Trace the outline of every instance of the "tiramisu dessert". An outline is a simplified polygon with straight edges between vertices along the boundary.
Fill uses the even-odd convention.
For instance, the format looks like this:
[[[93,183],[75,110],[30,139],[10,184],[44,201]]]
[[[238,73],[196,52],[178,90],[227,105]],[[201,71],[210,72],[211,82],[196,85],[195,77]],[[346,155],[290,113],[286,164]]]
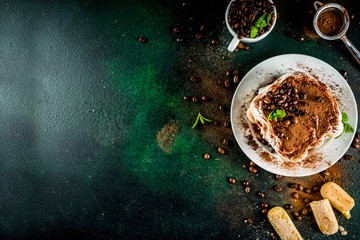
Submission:
[[[247,115],[251,122],[258,125],[262,136],[274,149],[283,160],[289,160],[297,162],[306,158],[309,149],[319,147],[323,142],[325,138],[333,138],[341,134],[343,130],[342,116],[338,106],[336,100],[326,85],[315,79],[310,75],[300,72],[284,75],[271,84],[260,89],[257,96],[253,99],[247,112]]]

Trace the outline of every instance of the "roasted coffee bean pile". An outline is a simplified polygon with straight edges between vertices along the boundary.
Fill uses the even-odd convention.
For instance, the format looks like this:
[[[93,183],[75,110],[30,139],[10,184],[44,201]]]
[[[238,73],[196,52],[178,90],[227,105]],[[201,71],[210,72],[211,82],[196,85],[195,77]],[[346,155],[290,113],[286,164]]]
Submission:
[[[244,0],[238,0],[233,2],[230,9],[228,21],[232,29],[238,34],[238,38],[241,39],[245,37],[248,38],[250,37],[251,28],[260,17],[265,13],[272,13],[272,18],[268,26],[259,30],[256,36],[258,36],[269,30],[275,19],[274,14],[273,16],[274,10],[275,5],[270,3],[266,0],[262,1]]]

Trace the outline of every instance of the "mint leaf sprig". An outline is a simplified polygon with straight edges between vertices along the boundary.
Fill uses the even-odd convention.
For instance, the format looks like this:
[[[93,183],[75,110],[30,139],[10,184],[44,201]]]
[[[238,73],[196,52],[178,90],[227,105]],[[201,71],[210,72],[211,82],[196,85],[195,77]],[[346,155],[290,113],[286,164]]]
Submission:
[[[259,30],[260,29],[266,27],[269,23],[272,17],[273,16],[269,13],[265,13],[255,22],[254,26],[251,27],[250,36],[250,38],[254,38]]]
[[[213,120],[205,118],[206,117],[202,116],[200,112],[199,112],[196,120],[192,127],[193,128],[195,128],[198,124],[199,120],[204,126],[205,122],[213,122]]]
[[[348,115],[344,112],[341,112],[342,118],[342,122],[344,127],[342,133],[334,139],[337,139],[343,135],[343,133],[354,132],[354,131],[353,127],[349,124],[347,123],[348,119]]]
[[[270,121],[272,120],[270,119],[274,119],[276,122],[278,118],[282,118],[286,116],[286,112],[283,111],[278,109],[274,109],[269,115],[267,120]]]

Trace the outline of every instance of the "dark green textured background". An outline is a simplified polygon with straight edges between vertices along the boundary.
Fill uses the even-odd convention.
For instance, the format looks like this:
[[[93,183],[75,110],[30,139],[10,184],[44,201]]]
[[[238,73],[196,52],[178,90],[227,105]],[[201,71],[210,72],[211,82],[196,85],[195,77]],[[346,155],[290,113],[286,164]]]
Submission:
[[[248,52],[228,53],[225,46],[232,38],[222,23],[227,1],[195,1],[183,8],[180,1],[35,1],[5,0],[0,3],[0,135],[0,238],[5,239],[252,239],[268,239],[273,230],[268,222],[261,216],[255,191],[263,190],[266,195],[265,201],[272,205],[282,205],[289,202],[288,192],[276,193],[271,189],[275,182],[273,175],[260,169],[258,175],[250,174],[243,166],[250,162],[235,144],[226,150],[230,153],[222,157],[216,154],[216,147],[224,136],[233,139],[229,129],[214,130],[213,126],[205,126],[196,130],[190,128],[196,115],[200,111],[212,118],[224,121],[229,119],[228,112],[215,114],[216,103],[194,105],[181,99],[185,95],[215,94],[201,85],[197,86],[188,82],[188,76],[195,72],[216,78],[223,77],[226,70],[239,68],[243,74],[261,61],[280,54],[291,53],[307,54],[324,60],[339,70],[347,69],[350,87],[359,98],[359,67],[340,43],[308,38],[302,43],[285,37],[284,32],[288,30],[303,34],[303,17],[311,5],[311,1],[275,1],[280,17],[274,30],[264,41],[251,45]],[[345,187],[356,200],[360,198],[357,186],[359,161],[356,150],[349,150],[356,160],[338,163],[347,175]],[[181,127],[170,150],[165,153],[156,142],[157,134],[166,123],[175,122]],[[339,222],[348,232],[347,236],[336,235],[325,239],[357,239],[360,234],[359,222],[360,214],[359,208],[355,206],[352,219],[348,221],[337,213]],[[202,39],[196,40],[192,32],[181,34],[185,42],[176,43],[176,34],[171,30],[176,26],[189,26],[189,15],[196,15],[197,24],[205,24],[206,29]],[[354,16],[347,36],[360,48],[360,28],[359,1],[343,1],[342,3]],[[308,217],[304,221],[296,223],[305,239],[323,239],[312,218]],[[250,180],[253,191],[247,196],[239,185],[229,185],[225,179],[230,176]],[[224,90],[219,101],[228,105],[233,92]],[[251,227],[242,222],[248,217],[254,218],[255,224]],[[210,39],[220,39],[221,46],[209,46]],[[204,152],[211,152],[212,160],[201,159]],[[139,35],[149,39],[145,45],[138,42]],[[279,182],[284,186],[293,179],[285,178]],[[186,62],[191,56],[197,61],[193,64]],[[227,61],[221,60],[223,54],[228,56]]]

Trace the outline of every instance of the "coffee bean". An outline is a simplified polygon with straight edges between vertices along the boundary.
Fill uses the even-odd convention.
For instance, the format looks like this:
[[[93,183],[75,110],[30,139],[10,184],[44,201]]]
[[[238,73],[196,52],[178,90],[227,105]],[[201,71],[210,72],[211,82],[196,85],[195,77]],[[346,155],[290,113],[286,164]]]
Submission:
[[[223,55],[222,54],[222,58],[221,56],[222,60],[226,60],[227,58],[227,56]]]
[[[239,74],[239,70],[234,70],[233,73],[233,75],[238,75]]]
[[[172,30],[176,33],[180,32],[180,29],[176,27],[177,28],[175,28]]]
[[[329,176],[331,174],[327,171],[323,171],[322,174],[324,176]]]
[[[255,172],[256,174],[258,170],[254,167],[250,166],[252,167],[249,167],[249,170],[250,172],[255,174]]]
[[[188,62],[190,63],[194,63],[195,61],[195,59],[191,58],[187,60],[189,61]]]
[[[229,80],[225,80],[224,85],[225,83],[225,87],[229,87],[230,85],[230,81]]]
[[[360,145],[356,143],[352,144],[352,147],[356,149],[359,149],[360,147]]]
[[[353,156],[349,155],[346,155],[344,156],[345,160],[353,160],[354,159]]]
[[[320,188],[319,186],[313,186],[312,189],[314,192],[319,192]]]
[[[302,185],[298,185],[298,189],[299,191],[303,191],[304,187]]]
[[[253,167],[257,165],[252,161],[250,161],[250,166],[254,166]]]
[[[263,198],[265,197],[264,193],[262,192],[258,192],[257,195],[258,197]]]
[[[287,126],[289,126],[291,123],[289,119],[288,119],[284,121],[284,124]]]
[[[274,190],[276,191],[280,191],[278,192],[282,191],[282,188],[280,186],[276,185],[275,187],[274,185]]]
[[[292,198],[297,199],[299,198],[299,194],[296,192],[295,191],[292,195]]]
[[[310,188],[306,188],[305,191],[307,194],[311,194],[311,189]]]
[[[306,198],[304,198],[303,201],[306,205],[307,204],[310,202],[310,199]]]
[[[245,187],[244,190],[245,193],[249,193],[250,191],[250,187]]]
[[[221,123],[215,120],[213,123],[215,126],[219,126]]]
[[[199,33],[195,35],[196,39],[199,39],[203,36]]]
[[[198,98],[197,97],[193,97],[192,100],[192,102],[197,103],[198,102]]]
[[[203,31],[205,28],[205,26],[203,25],[200,26],[200,31]]]
[[[235,75],[233,81],[236,85],[239,81],[239,76],[236,75],[236,77]]]
[[[358,143],[359,142],[359,138],[355,137],[353,140],[353,143]]]
[[[355,16],[354,17],[354,13],[352,13],[350,18],[353,20]]]
[[[227,77],[231,76],[232,72],[231,74],[231,71],[226,71],[226,76],[229,76]]]
[[[249,50],[250,47],[246,45],[246,47],[244,44],[244,50]]]
[[[297,35],[295,39],[298,41],[303,42],[305,40],[303,36],[299,35]]]
[[[292,213],[294,217],[297,217],[301,215],[299,213],[295,211],[295,212]]]
[[[221,43],[217,40],[211,40],[211,44],[214,45],[218,45]]]
[[[342,71],[343,78],[344,77],[346,76],[348,72],[346,71]]]
[[[234,178],[230,177],[229,179],[228,177],[228,182],[231,184],[235,184],[236,180]]]
[[[195,17],[193,16],[191,16],[189,17],[190,21],[195,21]]]
[[[279,180],[283,177],[280,175],[275,175],[275,179],[278,180]]]
[[[230,123],[228,122],[224,122],[223,125],[224,128],[229,128],[230,127]]]
[[[217,149],[219,154],[225,155],[223,154],[225,154],[225,150],[221,147],[217,147],[219,148]]]
[[[224,111],[224,109],[223,105],[219,105],[218,107],[220,111]]]
[[[201,97],[201,100],[205,102],[209,100],[209,98],[208,97],[204,95],[204,96]]]
[[[176,41],[178,42],[182,42],[184,40],[181,38],[177,38]]]
[[[187,4],[188,3],[184,2],[182,4],[183,7],[187,6]]]
[[[298,186],[298,184],[293,183],[288,186],[291,188],[297,188]]]
[[[244,186],[249,186],[249,182],[247,181],[243,181],[242,184]]]
[[[291,204],[286,204],[285,207],[287,209],[292,209],[293,207],[293,205]]]
[[[210,159],[210,154],[206,153],[205,153],[203,157],[203,158],[207,160]]]
[[[187,101],[190,101],[191,98],[187,96],[184,96],[183,99]]]
[[[276,236],[272,235],[271,238],[271,240],[278,240],[278,238]]]
[[[146,43],[147,42],[147,38],[143,37],[140,37],[138,41],[142,43]]]
[[[224,138],[222,144],[226,146],[230,145],[229,144],[229,140],[225,138],[225,140]]]
[[[195,76],[191,76],[190,79],[190,81],[195,83],[199,81],[198,80]]]
[[[269,212],[269,209],[265,208],[261,210],[261,212],[264,216],[265,215]]]
[[[295,219],[297,220],[295,221],[301,221],[302,219],[302,217],[301,216],[297,216]]]
[[[262,203],[261,206],[263,208],[269,208],[269,205],[266,203]]]
[[[248,224],[251,225],[255,222],[250,218],[248,218],[247,221]]]
[[[301,214],[305,216],[308,215],[308,209],[305,208],[301,210]]]

